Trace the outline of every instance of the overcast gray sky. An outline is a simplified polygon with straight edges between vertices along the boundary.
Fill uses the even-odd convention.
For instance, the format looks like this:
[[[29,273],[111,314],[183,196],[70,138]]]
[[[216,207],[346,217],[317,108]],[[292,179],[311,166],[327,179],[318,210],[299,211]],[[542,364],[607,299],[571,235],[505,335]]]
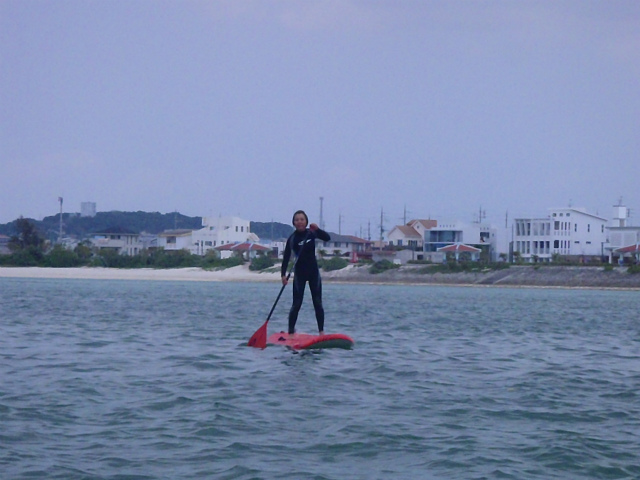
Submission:
[[[574,205],[609,218],[619,197],[635,211],[632,223],[640,224],[640,3],[636,0],[493,1],[363,0],[143,0],[78,1],[0,0],[0,224],[22,216],[36,218],[56,214],[60,195],[66,212],[78,212],[82,201],[96,201],[98,210],[179,212],[189,215],[236,215],[254,221],[289,221],[294,210],[303,208],[317,223],[322,195],[326,228],[348,235],[379,229],[381,208],[387,230],[407,217],[472,221],[482,207],[488,221],[504,225],[505,216],[546,216],[548,207]]]

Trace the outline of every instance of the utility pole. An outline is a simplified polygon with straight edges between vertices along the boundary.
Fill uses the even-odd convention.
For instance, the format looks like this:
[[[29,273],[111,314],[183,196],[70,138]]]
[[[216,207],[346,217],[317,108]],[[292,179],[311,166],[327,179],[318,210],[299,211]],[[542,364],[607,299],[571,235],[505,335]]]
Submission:
[[[58,199],[60,206],[59,230],[58,244],[62,242],[63,222],[62,218],[63,212],[63,197],[58,197]]]
[[[383,209],[381,206],[380,223],[380,245],[382,246],[384,230],[383,219]]]
[[[339,215],[339,226],[338,231],[339,229],[339,235],[341,235],[341,224],[342,216],[340,212]]]
[[[481,224],[483,219],[486,218],[486,211],[482,210],[482,209],[481,205],[479,209],[478,219],[478,223]]]
[[[404,205],[403,220],[403,225],[407,225],[407,213],[406,204]]]

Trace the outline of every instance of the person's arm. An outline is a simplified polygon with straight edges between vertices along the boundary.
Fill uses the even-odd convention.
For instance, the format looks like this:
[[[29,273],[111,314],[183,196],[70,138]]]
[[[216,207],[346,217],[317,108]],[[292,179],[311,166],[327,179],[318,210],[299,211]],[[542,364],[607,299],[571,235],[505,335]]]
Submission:
[[[313,232],[316,237],[317,238],[323,241],[330,241],[330,235],[325,231],[321,229],[314,223],[313,222],[310,226],[310,230]]]

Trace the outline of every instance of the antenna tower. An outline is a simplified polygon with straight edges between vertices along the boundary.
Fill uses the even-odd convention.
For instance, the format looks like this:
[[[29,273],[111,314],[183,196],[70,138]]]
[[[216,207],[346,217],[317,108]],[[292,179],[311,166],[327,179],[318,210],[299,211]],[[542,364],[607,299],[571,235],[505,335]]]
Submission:
[[[58,197],[58,198],[60,205],[60,211],[59,226],[59,230],[58,243],[62,243],[63,223],[63,219],[62,221],[63,213],[63,197]]]

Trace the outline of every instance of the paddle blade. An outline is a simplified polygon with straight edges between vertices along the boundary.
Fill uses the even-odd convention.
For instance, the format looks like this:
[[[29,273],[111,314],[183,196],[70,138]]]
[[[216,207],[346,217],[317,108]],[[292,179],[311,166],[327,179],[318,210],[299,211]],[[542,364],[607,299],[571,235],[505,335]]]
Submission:
[[[266,348],[267,334],[267,329],[268,321],[266,321],[252,336],[248,342],[248,346],[256,348],[260,348],[262,349]]]

